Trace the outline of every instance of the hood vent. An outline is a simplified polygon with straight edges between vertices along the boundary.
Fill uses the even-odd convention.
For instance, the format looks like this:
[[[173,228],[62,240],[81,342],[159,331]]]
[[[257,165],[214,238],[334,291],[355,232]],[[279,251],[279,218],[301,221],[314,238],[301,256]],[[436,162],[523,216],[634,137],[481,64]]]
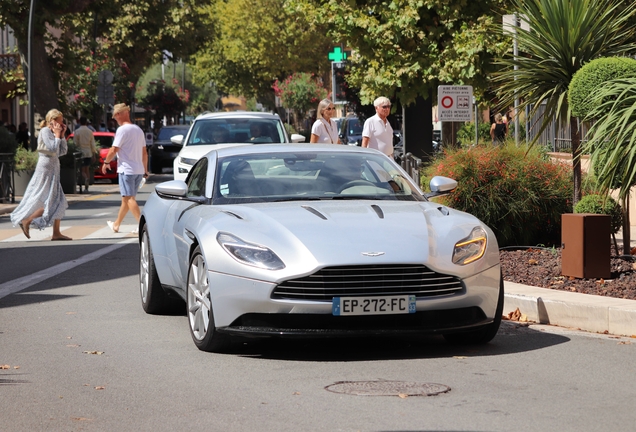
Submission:
[[[384,219],[384,214],[382,210],[379,206],[374,204],[375,205],[371,205],[371,207],[376,213],[380,219]]]
[[[448,216],[450,212],[449,212],[448,208],[444,207],[439,207],[437,208],[444,216]]]
[[[327,220],[327,217],[323,214],[311,206],[303,205],[301,207],[313,214],[324,220]]]
[[[243,220],[243,218],[239,215],[233,212],[224,210],[222,212],[226,214],[234,217],[240,220]]]

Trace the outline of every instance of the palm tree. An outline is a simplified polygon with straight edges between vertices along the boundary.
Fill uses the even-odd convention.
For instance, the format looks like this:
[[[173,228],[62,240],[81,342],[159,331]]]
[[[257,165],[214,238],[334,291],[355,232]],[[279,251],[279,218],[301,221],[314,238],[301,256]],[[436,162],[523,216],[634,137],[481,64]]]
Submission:
[[[517,97],[521,100],[520,109],[532,105],[531,115],[535,115],[543,102],[545,109],[539,129],[539,133],[531,145],[535,143],[538,137],[554,119],[562,126],[570,122],[574,189],[573,205],[581,199],[580,134],[576,118],[572,117],[567,100],[567,91],[573,75],[587,62],[602,56],[624,55],[634,50],[633,39],[635,27],[630,18],[636,14],[636,2],[625,6],[623,0],[512,0],[513,9],[529,24],[530,30],[517,28],[517,38],[520,54],[516,57],[510,55],[500,61],[504,69],[496,75],[495,82],[498,86],[497,90],[503,106],[511,106]]]

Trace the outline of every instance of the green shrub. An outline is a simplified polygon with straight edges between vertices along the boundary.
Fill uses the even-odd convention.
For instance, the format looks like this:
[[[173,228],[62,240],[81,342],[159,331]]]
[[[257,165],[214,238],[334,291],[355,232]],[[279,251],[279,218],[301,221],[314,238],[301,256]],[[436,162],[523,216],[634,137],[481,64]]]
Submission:
[[[573,184],[571,180],[571,167],[567,165],[551,162],[543,153],[536,149],[517,148],[513,143],[498,147],[474,147],[470,151],[460,150],[448,150],[431,164],[424,172],[427,179],[437,174],[458,180],[458,189],[447,197],[439,198],[442,202],[450,207],[473,214],[493,229],[501,246],[515,245],[560,244],[561,214],[572,212]]]
[[[24,149],[25,148],[21,147],[17,149],[14,157],[15,165],[14,170],[24,170],[31,171],[35,170],[37,164],[38,158],[38,152]]]
[[[474,122],[468,122],[463,124],[460,128],[457,133],[457,138],[459,142],[463,145],[470,145],[474,144],[475,138],[475,126]],[[491,125],[486,123],[480,122],[478,127],[479,131],[479,141],[484,142],[491,143],[490,129]]]
[[[574,213],[583,213],[602,214],[611,216],[611,229],[613,234],[616,234],[622,226],[623,219],[621,207],[612,197],[596,194],[585,195],[574,207]]]
[[[596,93],[599,87],[606,84],[610,80],[636,75],[636,60],[625,57],[610,57],[596,59],[591,61],[578,70],[573,76],[568,89],[568,102],[573,115],[582,119],[588,116],[598,102],[596,99],[589,96]]]

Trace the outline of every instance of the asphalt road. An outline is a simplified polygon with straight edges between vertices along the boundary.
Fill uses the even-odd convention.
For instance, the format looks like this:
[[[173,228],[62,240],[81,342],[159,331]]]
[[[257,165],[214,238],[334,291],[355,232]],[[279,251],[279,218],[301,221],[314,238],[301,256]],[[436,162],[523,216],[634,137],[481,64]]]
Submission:
[[[231,354],[200,353],[191,341],[184,312],[171,316],[146,316],[140,305],[138,283],[138,248],[134,236],[104,232],[105,220],[113,219],[120,201],[117,194],[101,193],[90,200],[72,205],[62,225],[84,235],[71,242],[26,241],[5,235],[0,245],[0,367],[0,431],[110,431],[119,430],[154,431],[197,430],[216,431],[425,431],[436,430],[459,431],[583,431],[634,430],[636,378],[630,365],[636,353],[636,339],[610,337],[550,327],[506,322],[493,342],[484,347],[458,347],[446,344],[441,338],[336,341],[278,340],[254,340],[238,344]],[[330,392],[326,387],[341,382],[394,389],[401,382],[445,385],[451,390],[434,396],[362,396]],[[0,217],[0,233],[10,229],[7,215]],[[124,223],[127,228],[135,225],[130,216]]]

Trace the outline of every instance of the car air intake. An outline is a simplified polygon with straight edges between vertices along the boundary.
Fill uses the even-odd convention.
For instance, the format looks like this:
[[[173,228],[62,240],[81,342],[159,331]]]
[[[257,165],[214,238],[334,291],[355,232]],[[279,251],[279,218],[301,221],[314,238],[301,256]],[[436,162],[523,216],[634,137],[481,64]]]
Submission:
[[[273,291],[272,298],[277,299],[332,301],[333,297],[396,295],[414,295],[418,297],[449,295],[461,291],[463,287],[461,280],[454,276],[446,275],[435,272],[422,265],[370,265],[366,266],[341,266],[324,268],[311,275],[296,279],[281,282]]]

